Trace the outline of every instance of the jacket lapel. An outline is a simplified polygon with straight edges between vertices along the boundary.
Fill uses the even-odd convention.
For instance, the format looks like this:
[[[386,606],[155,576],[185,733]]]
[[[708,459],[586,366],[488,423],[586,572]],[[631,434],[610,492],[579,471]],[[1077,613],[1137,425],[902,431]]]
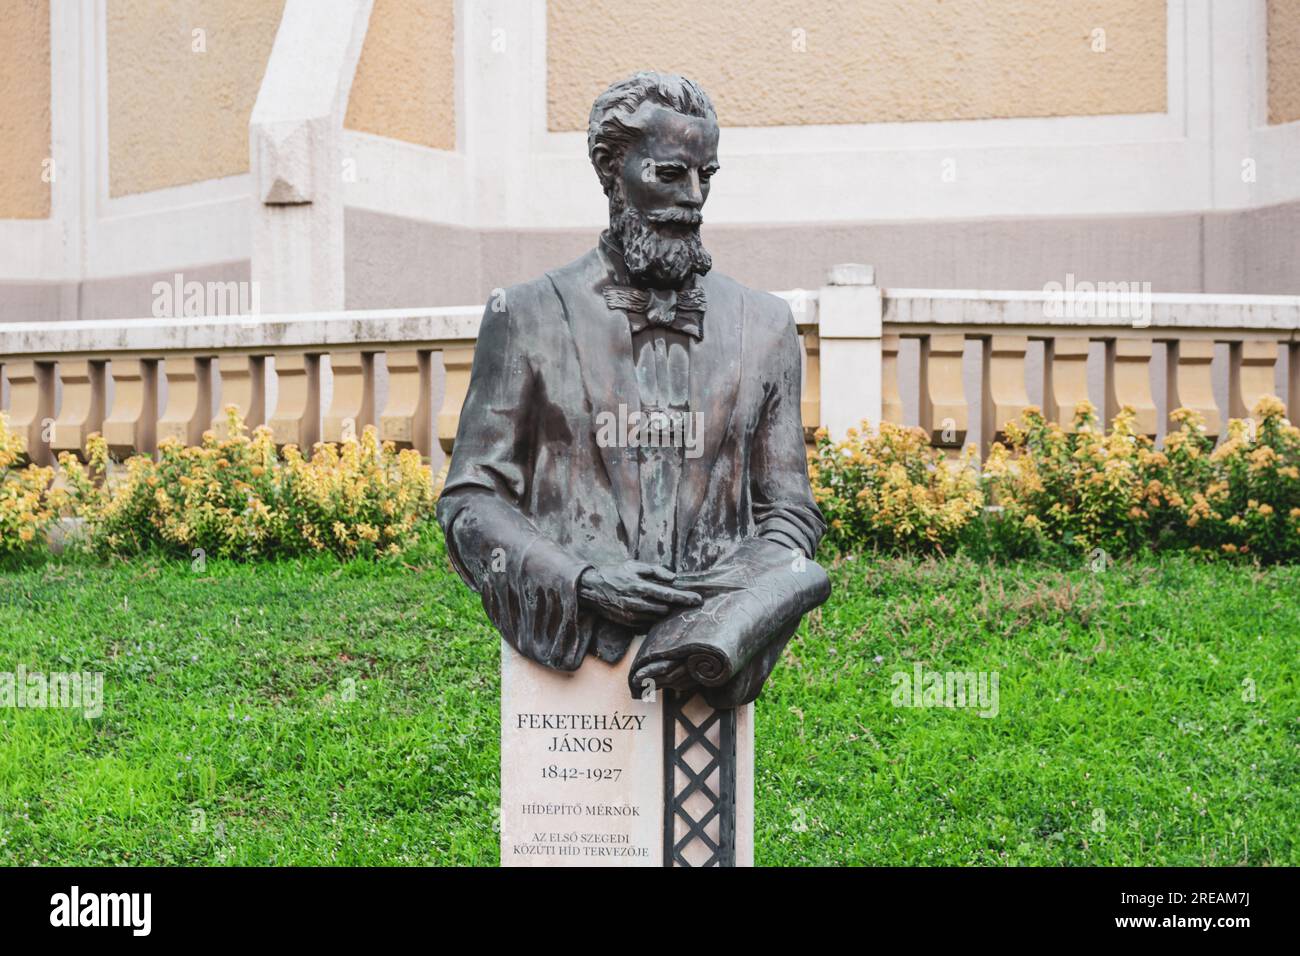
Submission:
[[[592,417],[592,437],[608,475],[631,554],[635,553],[638,542],[640,521],[640,481],[637,449],[598,440],[598,434],[607,414],[621,424],[620,404],[630,413],[641,408],[633,363],[631,335],[626,311],[610,309],[604,300],[604,291],[612,282],[610,261],[596,249],[570,266],[547,273],[563,303],[578,354],[582,378]]]
[[[686,457],[677,503],[678,557],[683,553],[708,489],[709,479],[724,439],[730,428],[737,397],[744,354],[744,298],[738,285],[707,276],[698,280],[705,289],[707,299],[702,338],[690,342],[690,406],[692,413],[700,412],[699,422],[701,454],[696,458]]]

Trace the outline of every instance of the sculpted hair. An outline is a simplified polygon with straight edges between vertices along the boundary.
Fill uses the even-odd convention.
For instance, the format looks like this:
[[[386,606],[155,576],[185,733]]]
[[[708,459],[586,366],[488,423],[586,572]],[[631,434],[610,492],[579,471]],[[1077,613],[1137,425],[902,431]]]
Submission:
[[[707,94],[691,80],[676,74],[642,71],[612,85],[595,100],[590,114],[588,133],[588,153],[594,164],[594,154],[596,146],[603,146],[620,159],[641,134],[641,130],[631,123],[633,116],[646,100],[685,115],[716,119],[714,108]],[[606,195],[612,186],[597,166],[596,171]]]

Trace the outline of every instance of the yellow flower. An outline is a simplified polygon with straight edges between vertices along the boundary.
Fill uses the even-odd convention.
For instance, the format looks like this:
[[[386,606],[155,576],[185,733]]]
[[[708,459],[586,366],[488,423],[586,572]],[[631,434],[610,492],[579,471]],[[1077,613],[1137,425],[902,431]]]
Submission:
[[[1286,414],[1286,407],[1278,397],[1271,395],[1265,395],[1258,400],[1252,411],[1255,418],[1263,420],[1284,418]]]

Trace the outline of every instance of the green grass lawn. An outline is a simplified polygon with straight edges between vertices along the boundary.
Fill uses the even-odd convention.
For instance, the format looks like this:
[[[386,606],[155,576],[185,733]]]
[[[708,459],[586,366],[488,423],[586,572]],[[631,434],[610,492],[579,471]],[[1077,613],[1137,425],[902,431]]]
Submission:
[[[758,704],[756,857],[759,864],[1300,864],[1300,696],[1300,569],[1212,565],[1173,556],[1093,572],[1089,568],[861,559],[836,568],[832,601],[805,623]],[[66,710],[0,709],[0,864],[496,864],[498,641],[473,595],[449,572],[435,542],[402,563],[292,562],[250,565],[146,560],[107,566],[76,556],[0,575],[0,671],[104,671],[106,707],[97,721]],[[985,719],[973,709],[895,707],[892,673],[925,669],[997,673],[999,715]]]

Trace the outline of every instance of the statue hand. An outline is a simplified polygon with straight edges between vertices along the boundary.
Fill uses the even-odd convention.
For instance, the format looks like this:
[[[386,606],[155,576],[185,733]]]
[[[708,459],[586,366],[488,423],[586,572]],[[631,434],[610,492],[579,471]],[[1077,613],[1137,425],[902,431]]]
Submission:
[[[670,586],[675,574],[666,568],[635,561],[628,561],[623,564],[585,570],[578,581],[579,598],[609,620],[632,628],[653,624],[678,606],[699,607],[703,599],[694,592],[676,589]]]

